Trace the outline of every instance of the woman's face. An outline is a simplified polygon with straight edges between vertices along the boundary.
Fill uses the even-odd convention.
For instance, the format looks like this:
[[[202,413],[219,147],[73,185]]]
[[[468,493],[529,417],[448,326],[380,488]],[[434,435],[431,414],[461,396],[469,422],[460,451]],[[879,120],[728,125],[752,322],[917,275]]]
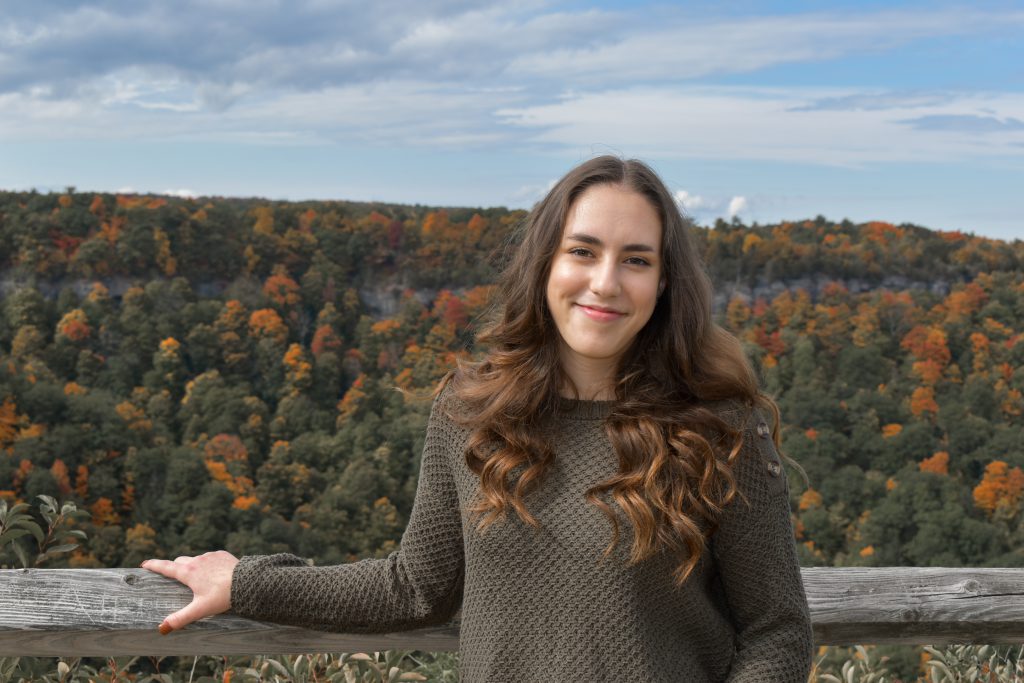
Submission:
[[[563,368],[580,390],[611,380],[619,359],[652,315],[662,284],[661,246],[662,226],[657,211],[647,198],[622,184],[600,184],[586,189],[570,207],[559,246],[554,257],[546,289],[546,301],[561,338],[561,360]]]

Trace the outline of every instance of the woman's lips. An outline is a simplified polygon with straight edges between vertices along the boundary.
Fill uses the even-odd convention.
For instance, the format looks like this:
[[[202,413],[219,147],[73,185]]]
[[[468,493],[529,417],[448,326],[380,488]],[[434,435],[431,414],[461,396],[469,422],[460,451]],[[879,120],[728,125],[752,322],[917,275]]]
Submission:
[[[580,307],[583,313],[592,319],[601,322],[608,322],[616,320],[622,317],[624,313],[611,309],[589,306],[581,304],[575,304]]]

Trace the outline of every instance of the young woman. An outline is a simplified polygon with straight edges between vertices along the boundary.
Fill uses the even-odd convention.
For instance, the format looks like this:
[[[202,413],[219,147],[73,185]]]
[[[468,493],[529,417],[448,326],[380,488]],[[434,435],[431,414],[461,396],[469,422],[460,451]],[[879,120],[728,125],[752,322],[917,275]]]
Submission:
[[[761,392],[737,340],[711,321],[711,289],[687,225],[660,179],[643,163],[601,156],[572,169],[530,213],[520,246],[502,278],[495,319],[479,338],[487,351],[482,361],[461,367],[442,383],[430,416],[414,507],[399,550],[388,557],[329,567],[311,567],[292,554],[235,558],[224,551],[172,561],[148,560],[142,566],[186,583],[196,595],[188,607],[164,619],[163,632],[228,609],[251,618],[335,631],[387,632],[447,622],[461,606],[460,673],[463,681],[566,681],[570,680],[804,683],[813,654],[810,623],[794,545],[786,477],[776,448],[779,412]]]

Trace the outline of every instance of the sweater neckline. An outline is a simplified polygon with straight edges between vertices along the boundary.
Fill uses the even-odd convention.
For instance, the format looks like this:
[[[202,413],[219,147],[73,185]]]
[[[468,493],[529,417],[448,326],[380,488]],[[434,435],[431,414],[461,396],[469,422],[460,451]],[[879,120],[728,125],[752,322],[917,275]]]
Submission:
[[[615,401],[611,400],[587,400],[567,398],[559,396],[556,400],[556,409],[559,415],[568,419],[581,420],[603,420],[611,414]]]

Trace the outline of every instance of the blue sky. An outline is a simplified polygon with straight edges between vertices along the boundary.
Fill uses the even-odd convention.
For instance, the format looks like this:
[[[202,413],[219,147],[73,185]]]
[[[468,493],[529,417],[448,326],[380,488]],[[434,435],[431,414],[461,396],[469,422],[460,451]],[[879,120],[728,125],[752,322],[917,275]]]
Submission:
[[[0,0],[0,189],[99,190],[302,199],[351,199],[446,205],[529,207],[569,167],[598,153],[644,158],[660,172],[686,211],[704,225],[720,217],[765,222],[813,217],[904,222],[1007,239],[1024,236],[1024,2],[644,2],[527,0],[511,3],[440,0],[354,2],[249,0],[60,2]]]

